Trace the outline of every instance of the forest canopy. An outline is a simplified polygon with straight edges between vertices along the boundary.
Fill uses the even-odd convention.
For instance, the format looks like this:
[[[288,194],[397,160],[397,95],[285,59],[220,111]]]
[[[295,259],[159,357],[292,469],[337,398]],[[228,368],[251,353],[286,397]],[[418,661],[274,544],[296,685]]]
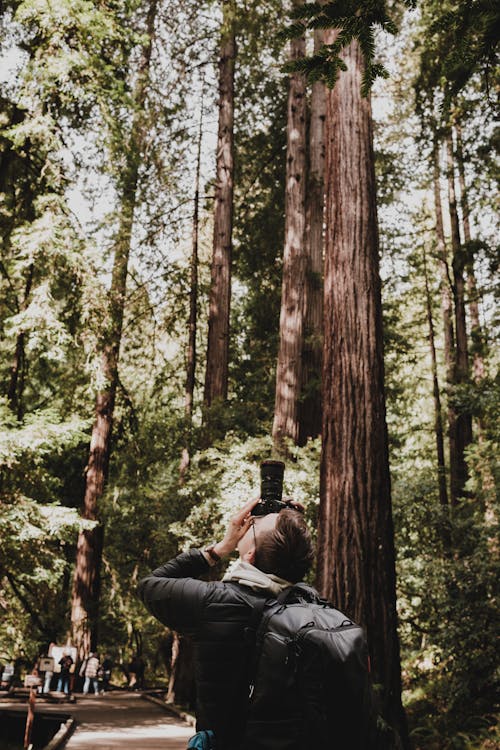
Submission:
[[[404,748],[492,748],[498,746],[498,626],[500,443],[498,190],[498,8],[488,0],[420,0],[416,3],[351,0],[319,3],[225,0],[103,0],[25,0],[0,4],[0,662],[29,670],[50,643],[75,645],[81,658],[97,647],[119,666],[141,651],[150,684],[163,686],[171,701],[193,708],[192,686],[172,657],[174,635],[149,616],[134,593],[139,578],[181,551],[220,539],[230,515],[259,490],[259,462],[270,457],[286,460],[285,493],[301,502],[317,544],[318,560],[309,582],[366,628],[382,715],[400,731]]]

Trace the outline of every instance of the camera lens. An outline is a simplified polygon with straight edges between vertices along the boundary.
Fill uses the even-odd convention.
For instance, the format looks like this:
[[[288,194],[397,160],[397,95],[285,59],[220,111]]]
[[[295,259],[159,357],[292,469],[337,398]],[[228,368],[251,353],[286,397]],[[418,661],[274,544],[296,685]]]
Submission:
[[[261,473],[261,500],[265,501],[270,500],[277,501],[281,501],[283,488],[283,480],[285,464],[282,461],[268,460],[261,463],[260,471]]]

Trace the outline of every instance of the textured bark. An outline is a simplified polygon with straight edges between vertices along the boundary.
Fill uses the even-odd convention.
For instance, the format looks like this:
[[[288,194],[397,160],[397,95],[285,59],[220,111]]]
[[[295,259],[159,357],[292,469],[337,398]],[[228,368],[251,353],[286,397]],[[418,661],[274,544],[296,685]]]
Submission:
[[[401,702],[400,654],[397,627],[394,541],[385,411],[381,295],[371,112],[370,99],[361,97],[363,62],[358,43],[354,41],[343,54],[348,70],[343,72],[327,99],[325,210],[326,217],[323,376],[323,438],[321,470],[317,581],[320,591],[367,629],[374,681],[382,686],[381,700],[384,716],[400,732],[403,743],[407,746],[407,730]]]
[[[424,262],[424,273],[426,300],[426,308],[429,333],[429,344],[431,356],[431,364],[433,387],[434,413],[435,413],[434,426],[438,472],[438,478],[439,498],[441,506],[448,507],[448,499],[445,458],[443,421],[442,412],[435,343],[435,334],[428,274],[426,254],[424,248],[423,264]]]
[[[470,225],[470,213],[464,163],[461,125],[457,122],[456,129],[456,153],[460,190],[460,201],[462,212],[462,220],[464,241],[468,246],[468,250],[465,265],[471,329],[471,336],[473,352],[473,374],[476,382],[480,382],[485,376],[485,364],[483,355],[484,339],[480,320],[479,305],[479,297],[474,267],[474,262],[470,244],[472,239]]]
[[[198,300],[198,247],[199,225],[199,205],[202,138],[203,134],[203,90],[202,93],[197,149],[197,159],[195,179],[195,186],[192,227],[192,247],[190,263],[190,297],[186,370],[185,398],[184,409],[186,424],[186,443],[183,448],[180,465],[180,481],[183,482],[189,467],[190,459],[193,402],[194,398],[196,363],[197,306]]]
[[[285,234],[283,260],[279,345],[277,366],[274,416],[272,432],[275,441],[279,446],[285,437],[297,442],[299,435],[299,404],[301,391],[304,302],[306,259],[304,246],[306,167],[306,91],[304,75],[296,73],[290,76],[289,84],[287,124],[287,151],[285,207]],[[305,56],[305,37],[292,40],[290,47],[290,56],[292,60]]]
[[[231,289],[233,201],[234,157],[234,76],[236,51],[235,30],[235,7],[234,0],[223,0],[223,26],[221,40],[219,67],[219,108],[214,219],[213,254],[211,268],[207,356],[204,396],[205,406],[209,407],[217,400],[227,399],[228,383],[229,332]]]
[[[142,50],[135,95],[136,112],[133,120],[131,140],[126,149],[127,163],[121,176],[121,192],[120,223],[115,242],[107,324],[102,336],[101,369],[105,385],[96,396],[95,417],[91,438],[82,516],[87,520],[99,521],[99,501],[103,494],[108,473],[111,445],[111,437],[118,376],[118,366],[122,331],[129,257],[132,236],[143,130],[143,112],[148,83],[157,0],[153,0],[148,7],[147,20],[147,40]],[[83,531],[79,534],[73,583],[71,621],[72,639],[81,660],[97,647],[100,582],[103,542],[103,526],[98,522],[93,529]]]
[[[452,132],[449,128],[446,140],[448,199],[450,218],[453,259],[452,263],[453,273],[453,293],[455,316],[455,358],[454,363],[453,386],[464,384],[469,381],[469,373],[465,303],[464,258],[461,242],[455,190],[455,177]],[[465,457],[465,450],[472,440],[472,424],[471,415],[461,410],[454,409],[455,419],[455,436],[454,455],[450,455],[450,494],[452,503],[456,503],[463,494],[468,475]]]
[[[299,444],[304,445],[310,437],[314,438],[321,434],[321,377],[323,334],[323,226],[324,204],[324,172],[325,152],[324,129],[326,114],[326,90],[323,82],[319,81],[312,85],[309,125],[309,161],[307,173],[306,208],[306,219],[304,243],[306,258],[306,272],[304,302],[305,311],[302,359],[301,399],[299,413]],[[315,51],[323,45],[323,32],[315,30]]]

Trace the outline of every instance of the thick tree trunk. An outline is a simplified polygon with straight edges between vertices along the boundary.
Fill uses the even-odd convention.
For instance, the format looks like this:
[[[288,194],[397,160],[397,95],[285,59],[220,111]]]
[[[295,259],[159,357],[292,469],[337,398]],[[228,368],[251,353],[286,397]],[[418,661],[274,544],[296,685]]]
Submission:
[[[436,444],[436,450],[438,470],[438,477],[439,499],[442,507],[448,507],[448,500],[445,459],[443,422],[441,401],[439,385],[435,340],[434,322],[433,322],[431,297],[429,285],[426,254],[424,249],[423,262],[426,299],[426,308],[429,333],[429,342],[431,357],[431,365],[433,385],[434,413],[435,412],[434,428]]]
[[[306,204],[306,220],[304,244],[307,265],[304,301],[305,309],[302,366],[301,398],[299,413],[299,444],[304,445],[310,437],[314,438],[321,434],[321,377],[323,334],[323,226],[324,204],[324,172],[325,152],[324,129],[326,114],[326,92],[325,85],[321,80],[312,85],[309,128],[309,161],[307,177]],[[320,49],[323,43],[323,32],[315,30],[315,50]]]
[[[343,54],[348,70],[343,72],[327,100],[327,118],[325,200],[326,213],[323,378],[323,436],[317,573],[320,592],[367,628],[374,680],[382,686],[382,709],[386,719],[400,732],[403,743],[407,744],[406,722],[401,702],[400,654],[397,627],[394,544],[385,406],[378,235],[370,100],[361,96],[363,58],[357,42],[353,42]]]
[[[464,257],[461,243],[455,191],[454,159],[453,150],[452,132],[450,127],[446,138],[448,197],[453,257],[453,292],[455,315],[455,352],[453,386],[461,385],[468,382],[469,374],[465,304]],[[462,495],[468,476],[468,472],[465,457],[465,450],[472,440],[472,424],[471,415],[455,408],[455,438],[454,455],[450,455],[450,491],[452,503],[456,503]]]
[[[203,133],[203,89],[202,89],[197,150],[197,159],[195,179],[195,186],[192,227],[192,247],[190,265],[190,298],[188,332],[188,338],[184,411],[186,424],[186,441],[182,451],[180,466],[180,482],[184,481],[190,463],[192,419],[195,383],[196,361],[197,308],[198,298],[198,246],[199,224],[199,203],[202,137]]]
[[[276,381],[274,416],[272,432],[275,441],[279,446],[286,437],[297,443],[299,435],[299,404],[301,393],[304,303],[306,260],[304,243],[305,221],[306,153],[306,89],[304,76],[298,73],[290,75],[289,84],[287,126],[287,147],[285,213],[285,235],[283,259],[280,329]],[[305,56],[305,37],[291,41],[290,56],[292,61]]]
[[[139,67],[135,100],[137,108],[132,127],[131,139],[127,149],[127,164],[121,177],[121,193],[120,224],[115,243],[107,326],[102,335],[101,368],[105,385],[96,396],[95,418],[91,439],[82,517],[97,522],[93,529],[83,531],[79,534],[73,583],[71,623],[73,644],[77,647],[79,657],[84,658],[91,650],[96,650],[100,586],[100,574],[103,544],[103,527],[99,523],[99,501],[103,494],[108,472],[116,391],[118,383],[118,367],[123,321],[129,256],[132,236],[140,160],[140,147],[143,136],[143,112],[149,77],[149,70],[156,13],[156,0],[152,0],[148,8],[147,19],[147,40],[143,48]]]
[[[211,269],[207,357],[204,396],[205,406],[209,407],[217,400],[227,399],[228,382],[229,334],[231,287],[233,200],[234,153],[234,76],[236,51],[235,28],[235,0],[223,0],[223,21],[219,65],[219,110],[214,219],[213,253]]]
[[[465,269],[466,273],[471,329],[471,335],[473,354],[473,374],[476,382],[480,382],[485,376],[485,364],[483,355],[484,339],[480,320],[479,305],[479,297],[474,267],[474,262],[471,244],[470,213],[464,163],[461,125],[457,122],[455,130],[457,138],[456,147],[456,157],[458,169],[462,215],[463,234],[467,249]]]

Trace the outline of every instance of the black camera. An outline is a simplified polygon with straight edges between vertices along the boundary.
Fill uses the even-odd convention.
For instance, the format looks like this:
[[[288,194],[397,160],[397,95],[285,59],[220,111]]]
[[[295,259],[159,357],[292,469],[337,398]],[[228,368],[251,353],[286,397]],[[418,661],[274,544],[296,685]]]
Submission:
[[[261,482],[260,501],[254,507],[251,512],[251,516],[263,516],[272,513],[277,513],[290,506],[282,500],[283,480],[285,464],[281,461],[269,460],[262,462],[260,468]]]

